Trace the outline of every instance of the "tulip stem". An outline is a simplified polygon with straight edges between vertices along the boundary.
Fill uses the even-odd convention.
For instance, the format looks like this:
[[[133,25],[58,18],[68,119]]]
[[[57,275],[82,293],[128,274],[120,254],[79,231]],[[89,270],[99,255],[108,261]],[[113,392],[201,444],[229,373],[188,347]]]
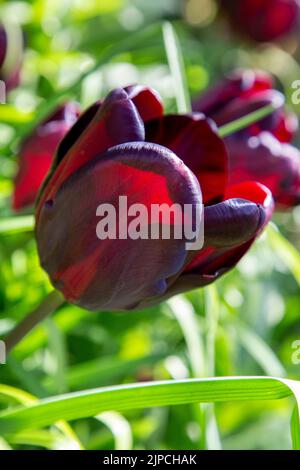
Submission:
[[[23,319],[8,335],[5,340],[6,353],[9,353],[27,334],[43,320],[47,317],[52,313],[65,302],[63,296],[57,291],[52,291],[42,302],[41,304]]]
[[[238,119],[226,124],[219,128],[219,135],[223,138],[228,136],[243,129],[273,113],[275,108],[274,109],[273,105],[268,105]]]

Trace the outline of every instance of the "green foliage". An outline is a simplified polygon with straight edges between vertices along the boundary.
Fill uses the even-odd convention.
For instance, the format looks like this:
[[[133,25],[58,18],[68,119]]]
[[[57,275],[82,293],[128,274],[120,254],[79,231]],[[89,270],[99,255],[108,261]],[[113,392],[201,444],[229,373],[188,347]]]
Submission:
[[[293,360],[296,341],[300,340],[299,307],[300,303],[299,212],[297,208],[292,214],[278,214],[276,221],[280,231],[272,226],[234,271],[207,289],[194,291],[154,308],[132,313],[91,313],[70,305],[64,305],[49,319],[38,325],[15,349],[5,365],[0,365],[0,448],[29,449],[79,449],[144,448],[149,449],[260,448],[300,448],[299,413],[299,364]],[[0,17],[13,16],[25,29],[27,48],[21,86],[9,95],[7,105],[0,105],[0,130],[1,152],[0,181],[0,338],[5,337],[13,327],[42,301],[51,288],[39,264],[33,234],[33,217],[31,213],[12,215],[10,201],[19,142],[60,102],[73,97],[85,107],[114,87],[139,82],[155,87],[163,97],[167,111],[175,111],[177,106],[188,109],[188,96],[198,93],[233,65],[259,66],[257,55],[251,50],[224,40],[221,32],[210,24],[192,29],[181,17],[180,2],[105,0],[64,1],[30,0],[17,2],[5,1],[0,3]],[[176,33],[166,20],[176,19]],[[284,70],[284,82],[294,71]],[[183,52],[179,51],[177,35]],[[121,438],[116,429],[122,429]],[[271,61],[262,64],[267,68]]]

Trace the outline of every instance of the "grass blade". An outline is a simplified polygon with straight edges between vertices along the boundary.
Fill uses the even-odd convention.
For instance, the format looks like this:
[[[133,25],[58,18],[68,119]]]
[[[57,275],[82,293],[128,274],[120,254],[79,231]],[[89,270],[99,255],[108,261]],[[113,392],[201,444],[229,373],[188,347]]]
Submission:
[[[107,426],[112,433],[114,437],[115,443],[115,450],[132,450],[133,438],[130,425],[128,421],[120,414],[116,412],[105,412],[95,417],[100,421],[106,426]]]
[[[191,111],[191,106],[187,83],[183,58],[177,35],[171,23],[165,22],[163,26],[163,38],[169,65],[174,84],[176,96],[177,108],[179,113],[187,113]]]
[[[300,254],[296,248],[281,234],[277,227],[273,224],[269,224],[267,230],[268,238],[273,249],[275,253],[290,271],[299,285],[300,287]]]
[[[256,122],[273,113],[275,109],[272,105],[268,105],[264,107],[238,119],[226,124],[219,128],[219,133],[220,137],[224,138],[247,127],[252,124]]]
[[[205,374],[204,355],[204,351],[199,326],[197,321],[197,317],[192,304],[182,296],[176,296],[168,300],[167,304],[178,323],[182,331],[187,347],[189,360],[192,372],[192,377],[203,377]]]
[[[293,448],[295,450],[300,450],[300,426],[299,413],[299,409],[297,405],[294,409],[291,420],[291,433]]]
[[[235,328],[237,332],[238,339],[240,343],[243,347],[252,357],[260,366],[265,373],[269,375],[282,377],[286,376],[286,372],[283,366],[275,354],[265,341],[246,325],[241,322],[235,321]]]
[[[34,218],[31,214],[26,216],[15,216],[7,218],[3,218],[0,222],[0,234],[7,234],[23,232],[29,232],[33,231],[34,227]]]
[[[166,406],[193,403],[206,403],[239,400],[272,400],[292,396],[294,392],[299,386],[298,382],[268,377],[228,377],[224,378],[194,379],[175,381],[152,382],[140,384],[134,384],[94,389],[49,398],[27,405],[0,413],[0,436],[26,429],[35,429],[53,424],[59,420],[71,420],[95,416],[101,412],[114,410],[121,412],[127,410],[161,406]]]

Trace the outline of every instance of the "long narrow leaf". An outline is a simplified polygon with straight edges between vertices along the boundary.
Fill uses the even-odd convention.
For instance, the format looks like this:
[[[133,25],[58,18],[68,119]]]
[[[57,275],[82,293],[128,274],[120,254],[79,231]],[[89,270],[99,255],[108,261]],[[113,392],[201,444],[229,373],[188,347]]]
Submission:
[[[0,435],[32,428],[37,428],[50,425],[60,419],[69,420],[95,416],[103,411],[120,411],[150,407],[176,405],[190,403],[201,403],[219,402],[235,400],[272,400],[292,396],[299,386],[298,382],[268,377],[232,377],[228,378],[194,379],[175,381],[153,382],[141,384],[135,384],[95,389],[48,398],[32,404],[26,407],[22,406],[12,410],[5,411],[0,414]]]
[[[293,275],[298,284],[300,285],[300,254],[298,250],[282,235],[275,225],[269,224],[267,231],[268,237],[275,254],[279,257],[282,262],[290,271]]]
[[[179,43],[176,33],[171,23],[167,22],[163,26],[163,33],[164,43],[168,60],[171,73],[174,83],[178,112],[182,113],[186,113],[191,111],[191,107],[190,100],[185,72],[184,62]]]
[[[0,234],[3,233],[10,234],[8,233],[28,232],[33,231],[34,225],[34,217],[30,215],[26,216],[15,216],[7,218],[2,219],[0,222]]]

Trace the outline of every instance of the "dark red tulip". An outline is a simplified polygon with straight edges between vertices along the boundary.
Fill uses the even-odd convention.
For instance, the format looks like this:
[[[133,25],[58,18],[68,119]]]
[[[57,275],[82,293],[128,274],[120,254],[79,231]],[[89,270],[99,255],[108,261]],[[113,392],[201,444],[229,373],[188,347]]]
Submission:
[[[245,69],[238,69],[219,82],[194,101],[193,106],[193,110],[203,113],[211,118],[220,126],[247,115],[267,105],[272,104],[275,109],[272,114],[239,132],[238,135],[245,137],[257,135],[262,131],[269,131],[279,139],[284,142],[290,142],[293,138],[298,128],[298,122],[297,118],[294,114],[286,112],[284,108],[285,99],[283,95],[274,89],[274,82],[270,74],[260,71]]]
[[[126,310],[137,309],[154,304],[177,293],[211,283],[234,266],[246,252],[270,219],[274,207],[270,191],[258,183],[252,182],[230,187],[227,182],[227,155],[225,146],[218,134],[214,123],[200,114],[164,116],[160,97],[152,90],[143,86],[113,90],[104,101],[97,103],[84,113],[60,144],[54,164],[39,196],[36,208],[36,236],[41,264],[47,272],[54,286],[62,292],[67,300],[91,310]],[[119,196],[128,196],[128,207],[138,202],[148,208],[153,204],[189,204],[196,210],[204,200],[205,237],[204,248],[190,252],[185,238],[155,239],[97,239],[96,228],[100,218],[95,214],[100,204],[110,202],[116,209],[120,226],[125,216],[119,209]],[[162,224],[161,218],[150,222]],[[194,220],[188,220],[193,227]]]
[[[300,0],[220,0],[221,5],[225,13],[226,13],[233,28],[254,40],[259,42],[272,41],[279,39],[291,33],[296,33],[300,23]]]
[[[273,81],[269,74],[246,70],[238,70],[209,90],[194,103],[194,109],[201,111],[213,119],[220,126],[246,115],[261,107],[272,103],[276,109],[271,115],[242,130],[231,135],[225,139],[229,155],[229,183],[235,183],[254,180],[262,183],[272,191],[278,209],[286,209],[300,202],[299,196],[300,152],[289,144],[292,140],[298,128],[298,119],[294,114],[286,112],[284,108],[284,96],[272,89]]]
[[[273,135],[267,132],[263,132],[258,136],[247,139],[227,139],[227,145],[230,157],[230,164],[229,179],[232,184],[249,180],[249,178],[255,179],[268,187],[271,191],[276,202],[276,206],[280,209],[285,209],[300,204],[300,151],[289,144],[279,142]]]
[[[79,114],[79,106],[75,103],[70,102],[61,106],[53,114],[37,127],[33,133],[22,143],[20,150],[18,171],[15,180],[15,185],[13,195],[13,208],[17,211],[33,204],[42,183],[51,166],[55,153],[59,143],[78,118]]]
[[[0,80],[4,81],[8,91],[14,88],[19,84],[21,67],[23,55],[23,37],[22,32],[16,24],[0,24]]]

